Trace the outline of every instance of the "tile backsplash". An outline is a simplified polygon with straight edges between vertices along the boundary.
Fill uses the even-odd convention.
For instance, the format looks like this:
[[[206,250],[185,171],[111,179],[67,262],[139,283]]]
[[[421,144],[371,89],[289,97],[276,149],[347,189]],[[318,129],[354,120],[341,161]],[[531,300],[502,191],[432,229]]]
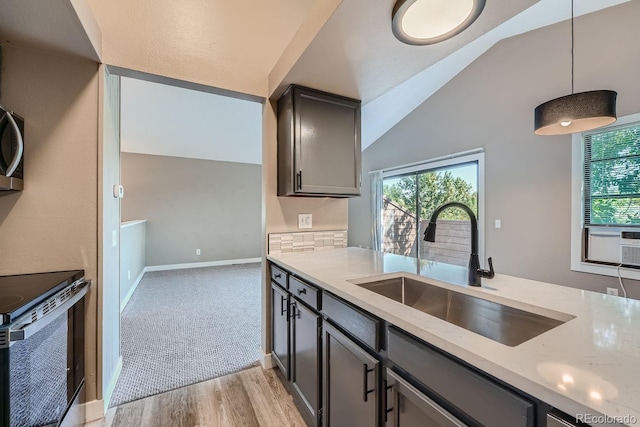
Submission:
[[[336,230],[334,231],[319,231],[301,232],[279,233],[273,233],[269,234],[268,251],[271,254],[328,250],[347,247],[347,230]]]

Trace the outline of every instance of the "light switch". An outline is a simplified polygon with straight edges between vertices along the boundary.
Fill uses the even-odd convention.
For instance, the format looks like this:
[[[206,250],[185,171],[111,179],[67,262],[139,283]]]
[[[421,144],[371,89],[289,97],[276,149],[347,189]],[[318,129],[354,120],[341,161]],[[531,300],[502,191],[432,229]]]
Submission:
[[[496,219],[495,222],[495,227],[496,229],[500,229],[501,227],[501,221],[500,219]]]
[[[311,229],[312,227],[312,214],[298,214],[298,228],[301,229]]]
[[[118,235],[117,230],[112,230],[112,247],[116,247],[118,244]]]

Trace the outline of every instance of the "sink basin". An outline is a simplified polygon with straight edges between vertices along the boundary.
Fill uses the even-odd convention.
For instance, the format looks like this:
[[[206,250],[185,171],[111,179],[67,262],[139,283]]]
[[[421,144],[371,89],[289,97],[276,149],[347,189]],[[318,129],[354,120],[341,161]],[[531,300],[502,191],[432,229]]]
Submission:
[[[350,282],[376,293],[423,312],[508,346],[516,346],[524,342],[560,325],[573,318],[570,314],[558,313],[554,318],[519,309],[511,306],[469,295],[408,277],[402,276],[370,281],[356,280]]]

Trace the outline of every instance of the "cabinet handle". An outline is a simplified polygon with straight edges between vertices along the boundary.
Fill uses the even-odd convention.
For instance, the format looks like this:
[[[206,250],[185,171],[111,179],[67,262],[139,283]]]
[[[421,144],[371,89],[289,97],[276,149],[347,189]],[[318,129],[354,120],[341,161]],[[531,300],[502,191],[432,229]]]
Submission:
[[[300,319],[301,315],[301,311],[299,309],[298,311],[295,303],[292,303],[291,306],[291,313],[290,317],[292,318],[294,317]]]
[[[384,388],[384,418],[385,424],[388,420],[388,415],[389,413],[394,411],[394,407],[389,408],[388,405],[388,393],[393,387],[394,386],[389,386],[387,380],[385,380],[387,379],[383,380]]]
[[[300,189],[301,189],[302,185],[302,171],[300,171],[296,174],[297,182],[297,188]]]
[[[298,295],[306,294],[306,288],[298,288],[297,291]]]
[[[284,302],[286,299],[286,297],[285,296],[281,296],[281,316],[284,316],[285,314],[286,309],[285,308]]]
[[[367,364],[363,364],[363,374],[364,378],[363,383],[363,400],[364,402],[368,402],[368,394],[375,392],[375,388],[371,389],[368,388],[368,374],[371,372],[375,371],[375,368],[371,369],[369,369]]]

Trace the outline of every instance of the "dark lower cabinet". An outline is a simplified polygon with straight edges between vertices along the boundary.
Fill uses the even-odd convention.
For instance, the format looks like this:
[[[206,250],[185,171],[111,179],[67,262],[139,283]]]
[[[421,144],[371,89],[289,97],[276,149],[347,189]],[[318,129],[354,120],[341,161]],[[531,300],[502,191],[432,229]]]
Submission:
[[[295,298],[292,298],[291,309],[291,379],[294,390],[302,401],[311,421],[314,426],[320,426],[320,413],[319,415],[321,389],[320,374],[320,360],[321,354],[320,335],[321,320],[320,315],[308,308]]]
[[[324,379],[323,388],[323,427],[379,427],[379,394],[380,362],[364,350],[357,344],[326,321],[323,321],[323,375]]]
[[[271,332],[272,354],[286,379],[290,380],[290,368],[289,345],[290,334],[289,321],[289,294],[274,283],[271,283],[271,319],[272,327]]]
[[[549,405],[510,386],[397,327],[387,323],[360,308],[276,266],[271,267],[271,336],[273,357],[286,379],[285,384],[307,424],[312,427],[439,427],[473,426],[545,427],[574,425],[570,417],[555,410]]]
[[[384,411],[385,427],[463,427],[465,424],[428,397],[392,371],[386,368],[386,377],[384,382],[385,388]]]

